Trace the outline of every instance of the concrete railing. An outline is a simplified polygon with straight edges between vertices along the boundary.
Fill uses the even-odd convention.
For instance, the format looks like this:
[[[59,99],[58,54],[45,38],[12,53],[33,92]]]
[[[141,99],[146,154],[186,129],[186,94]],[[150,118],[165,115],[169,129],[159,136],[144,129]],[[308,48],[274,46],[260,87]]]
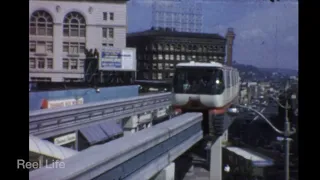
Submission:
[[[51,109],[39,110],[30,112],[29,117],[29,134],[35,135],[42,138],[45,138],[69,132],[74,131],[86,126],[103,121],[109,120],[118,120],[135,115],[138,115],[145,112],[156,110],[160,108],[166,107],[171,105],[171,93],[162,93],[160,94],[156,94],[123,99],[106,101],[105,102],[91,103],[86,104],[67,107],[56,109]]]

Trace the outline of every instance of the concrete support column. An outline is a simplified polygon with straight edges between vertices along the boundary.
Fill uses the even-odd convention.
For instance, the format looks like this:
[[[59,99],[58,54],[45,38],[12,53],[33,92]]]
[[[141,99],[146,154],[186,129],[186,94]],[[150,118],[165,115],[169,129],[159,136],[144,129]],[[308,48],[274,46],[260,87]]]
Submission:
[[[76,133],[75,147],[75,150],[79,151],[79,131],[74,132]]]
[[[175,163],[173,162],[171,163],[157,174],[149,180],[174,180],[175,178]]]
[[[128,134],[135,133],[137,130],[138,125],[139,121],[139,116],[135,115],[136,116],[133,116],[128,119],[124,119],[123,122],[123,128],[125,129],[124,131],[125,135]]]
[[[222,180],[222,138],[221,135],[211,147],[210,153],[210,180]]]
[[[59,70],[63,69],[62,61],[63,45],[63,35],[62,24],[58,24],[56,23],[55,22],[53,31],[54,35],[53,48],[54,54],[53,52],[54,60],[53,62],[54,70],[60,71]],[[53,81],[63,81],[63,79],[62,78],[57,76],[58,77],[54,77]]]
[[[42,155],[40,155],[38,159],[39,164],[41,167],[45,164],[44,161],[44,156]]]
[[[228,134],[228,130],[225,131],[223,137],[224,135],[224,141],[228,141],[228,136],[229,138]]]
[[[151,123],[153,118],[153,114],[150,112],[146,113],[143,113],[145,114],[139,115],[138,127],[139,125],[140,127],[143,126],[142,129],[143,129],[147,128],[149,123]]]
[[[191,164],[190,169],[189,167],[187,174],[186,172],[186,176],[190,176],[194,175],[194,166],[195,165]]]

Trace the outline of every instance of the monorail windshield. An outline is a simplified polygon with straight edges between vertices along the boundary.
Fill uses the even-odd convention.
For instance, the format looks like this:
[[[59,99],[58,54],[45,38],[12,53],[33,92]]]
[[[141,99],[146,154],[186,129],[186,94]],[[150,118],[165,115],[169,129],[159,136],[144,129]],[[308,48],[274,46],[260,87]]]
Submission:
[[[214,67],[176,67],[175,76],[174,75],[173,85],[173,89],[174,93],[185,94],[208,94],[212,95],[216,94],[220,94],[223,92],[224,88],[223,76],[223,72],[221,69]]]

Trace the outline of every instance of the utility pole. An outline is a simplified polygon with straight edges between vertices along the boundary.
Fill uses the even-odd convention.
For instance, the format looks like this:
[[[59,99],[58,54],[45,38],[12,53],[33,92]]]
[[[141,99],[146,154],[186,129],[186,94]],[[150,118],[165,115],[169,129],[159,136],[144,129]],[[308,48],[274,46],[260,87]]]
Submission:
[[[278,64],[279,66],[278,61],[278,48],[277,50],[278,46],[278,39],[277,41],[278,33],[278,28],[277,23],[278,19],[278,15],[276,13],[276,21],[275,28],[276,32],[275,37],[275,53],[276,67],[278,72]]]
[[[289,136],[293,133],[290,130],[290,124],[288,115],[289,109],[289,96],[288,91],[289,87],[289,83],[288,81],[286,82],[285,93],[286,102],[285,109],[285,118],[284,129],[285,127],[284,133],[285,151],[285,168],[284,166],[285,174],[285,180],[290,180],[290,176],[289,174],[290,168],[289,170],[290,164],[290,140]]]
[[[295,133],[296,133],[295,127],[291,130],[289,119],[289,108],[291,108],[289,105],[288,99],[289,93],[288,91],[289,87],[289,81],[287,81],[285,88],[285,94],[286,102],[285,106],[281,105],[280,101],[276,103],[280,104],[278,105],[285,109],[285,118],[284,125],[285,127],[284,131],[282,131],[276,128],[262,113],[256,110],[246,106],[241,105],[237,105],[235,104],[236,107],[243,108],[254,112],[258,115],[270,125],[274,131],[284,136],[285,150],[285,163],[284,161],[285,180],[290,180],[290,168],[289,170],[290,162],[290,140],[292,139],[288,138]],[[233,113],[234,112],[229,113],[232,115]],[[236,115],[239,111],[235,113]]]

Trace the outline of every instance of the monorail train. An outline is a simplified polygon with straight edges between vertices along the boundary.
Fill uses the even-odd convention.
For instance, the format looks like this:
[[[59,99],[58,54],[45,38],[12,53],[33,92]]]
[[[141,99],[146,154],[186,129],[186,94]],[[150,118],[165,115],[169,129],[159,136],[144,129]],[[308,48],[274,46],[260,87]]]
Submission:
[[[214,62],[208,63],[191,62],[187,63],[180,63],[176,65],[175,74],[173,80],[173,87],[172,91],[173,97],[173,102],[172,106],[176,111],[185,112],[197,112],[214,111],[215,114],[220,114],[224,113],[229,106],[236,101],[239,93],[240,87],[240,78],[239,73],[237,69]]]

